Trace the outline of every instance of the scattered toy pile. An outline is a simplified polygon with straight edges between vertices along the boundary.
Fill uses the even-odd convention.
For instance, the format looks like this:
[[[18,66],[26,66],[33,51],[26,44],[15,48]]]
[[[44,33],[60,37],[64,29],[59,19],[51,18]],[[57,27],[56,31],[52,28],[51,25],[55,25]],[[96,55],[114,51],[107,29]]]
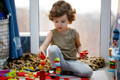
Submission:
[[[38,58],[36,61],[40,60],[38,67],[39,70],[35,71],[34,70],[33,65],[28,65],[28,66],[26,66],[30,68],[25,69],[21,68],[23,70],[16,70],[17,68],[9,70],[10,69],[2,70],[0,72],[0,80],[20,80],[22,76],[25,80],[39,80],[37,79],[42,80],[49,80],[47,79],[52,80],[62,80],[60,79],[67,80],[77,80],[75,79],[79,80],[77,79],[82,80],[89,80],[89,78],[72,77],[69,77],[65,76],[67,77],[62,77],[61,74],[60,59],[57,57],[56,56],[54,63],[55,61],[56,70],[51,73],[46,71],[48,70],[49,72],[49,67],[47,70],[46,65],[48,66],[47,58],[44,54],[44,53],[41,52],[38,56],[37,58]],[[29,57],[33,58],[32,57],[31,55],[30,57],[30,54],[26,54],[28,55],[27,56],[29,55]],[[23,62],[20,64],[23,64],[25,60],[24,61],[20,61]],[[32,66],[32,68],[29,67],[30,66]],[[25,53],[24,58],[26,55]],[[24,59],[23,57],[22,60]],[[30,72],[33,71],[35,72]],[[33,59],[32,61],[34,61]],[[30,62],[28,63],[30,64]],[[27,57],[29,59],[26,60],[30,59]]]
[[[39,65],[41,61],[42,63],[42,59],[37,58],[39,57],[39,56],[35,54],[29,53],[24,53],[23,56],[18,59],[13,60],[9,61],[7,65],[3,67],[5,68],[3,69],[14,69],[19,70],[27,68],[28,69],[35,70],[39,68],[40,66]],[[80,61],[87,63],[93,70],[98,70],[99,68],[103,68],[105,65],[105,59],[101,57],[88,57],[87,54],[88,54],[87,51],[83,51],[85,52],[82,52],[83,53],[79,55],[83,55],[80,59]],[[46,63],[45,67],[46,71],[50,69],[51,67],[51,65],[49,59],[45,59],[47,60]],[[85,53],[85,56],[84,54]]]
[[[4,69],[12,69],[21,70],[26,68],[29,69],[34,70],[38,69],[38,67],[40,63],[42,60],[43,59],[39,59],[39,56],[35,54],[29,53],[24,53],[23,56],[22,56],[18,59],[12,60],[7,62],[9,63],[5,66],[4,65]],[[46,65],[44,66],[47,72],[48,69],[49,71],[49,69],[51,66],[49,59],[46,59]]]

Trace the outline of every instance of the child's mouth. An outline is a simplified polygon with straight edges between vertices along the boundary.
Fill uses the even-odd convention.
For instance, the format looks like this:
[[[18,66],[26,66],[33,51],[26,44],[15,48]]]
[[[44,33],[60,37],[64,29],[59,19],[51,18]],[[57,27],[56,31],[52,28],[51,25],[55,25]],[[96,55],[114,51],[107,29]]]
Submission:
[[[61,27],[58,29],[63,29]]]
[[[62,27],[57,28],[60,30],[62,30]]]

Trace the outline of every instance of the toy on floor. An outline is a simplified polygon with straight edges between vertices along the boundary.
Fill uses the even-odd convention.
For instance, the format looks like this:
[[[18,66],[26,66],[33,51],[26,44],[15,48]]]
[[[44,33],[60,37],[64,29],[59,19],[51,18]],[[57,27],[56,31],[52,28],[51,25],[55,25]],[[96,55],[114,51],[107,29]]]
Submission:
[[[56,71],[55,72],[56,76],[60,76],[61,72],[60,60],[61,59],[57,57],[56,59],[55,57],[54,63],[56,67]]]
[[[61,71],[60,62],[60,58],[56,57],[54,60],[55,69],[54,67],[51,71],[50,69],[50,73],[49,76],[54,79],[57,80],[59,80],[61,75]]]
[[[39,63],[40,75],[40,80],[45,80],[46,76],[45,74],[46,70],[45,72],[46,59],[45,53],[41,52],[39,55],[39,57],[41,60],[40,65]]]
[[[16,74],[16,70],[0,70],[0,75],[1,73],[0,78],[0,80],[19,80],[19,79]]]
[[[120,52],[119,48],[109,48],[109,63],[108,61],[109,66],[107,67],[109,67],[108,71],[111,72],[115,72],[115,71],[117,68],[117,63],[120,57],[118,56],[120,55],[116,55]]]
[[[4,65],[4,69],[10,69],[23,70],[24,69],[32,71],[32,72],[37,70],[38,68],[35,66],[39,66],[39,65],[41,61],[42,60],[38,58],[38,55],[30,53],[24,53],[20,58],[12,60],[8,60],[8,63],[5,67]],[[45,69],[48,70],[51,68],[51,64],[48,58],[47,57],[46,62]]]
[[[24,77],[25,79],[26,80],[36,80],[36,78],[39,78],[39,80],[48,80],[46,79],[52,80],[62,80],[60,79],[65,80],[75,80],[73,79],[77,80],[75,79],[80,80],[90,80],[88,79],[76,77],[64,77],[60,76],[61,70],[60,63],[60,59],[59,58],[55,58],[54,63],[55,61],[56,69],[56,70],[54,74],[49,73],[47,73],[45,66],[47,63],[48,62],[44,59],[47,59],[43,54],[39,55],[40,60],[39,65],[43,66],[38,68],[40,68],[40,71],[35,72],[35,75],[34,73],[33,75],[34,72],[28,71],[30,70],[26,71],[26,69],[30,68],[28,69],[33,70],[35,69],[32,67],[24,67],[23,71],[22,69],[20,73],[18,69],[18,72],[10,71],[9,70],[5,71],[5,70],[1,72],[5,72],[9,71],[5,77],[1,76],[3,77],[0,77],[0,80],[19,80],[19,78],[8,78],[8,73],[9,75],[9,76],[13,77],[17,76],[18,77]],[[56,77],[54,79],[52,79],[54,78],[50,76],[52,75],[53,77],[53,75]]]
[[[80,59],[87,59],[88,57],[87,58],[88,52],[88,50],[83,50],[85,51],[80,52]]]
[[[11,71],[9,70],[0,70],[0,76],[3,76],[7,73]]]
[[[17,74],[16,72],[17,76],[21,77],[25,77],[26,72],[17,72]]]
[[[113,71],[114,72],[117,67],[116,62],[115,56],[114,58],[112,53],[113,51],[113,49],[111,48],[109,48],[109,70],[110,68],[109,73],[111,71],[112,72]]]
[[[4,75],[4,76],[9,77],[16,77],[17,75],[16,74],[16,70],[11,70],[11,71]]]
[[[110,61],[109,64],[109,68],[112,69],[116,69],[117,68],[116,61]]]
[[[120,43],[119,45],[120,39],[119,40],[120,36],[119,38],[120,34],[120,17],[118,13],[117,19],[115,23],[115,26],[114,26],[112,34],[114,34],[110,37],[112,38],[110,42],[111,42],[109,50],[109,61],[108,65],[109,63],[108,69],[109,67],[108,71],[113,73],[114,74],[113,79],[116,80],[120,79],[118,75],[120,75],[119,71],[120,73]]]
[[[40,74],[42,73],[38,72],[34,74],[33,73],[33,72],[28,73],[30,72],[17,72],[17,74],[16,72],[17,78],[6,77],[4,76],[0,76],[0,80],[22,80],[22,79],[17,77],[21,77],[23,78],[23,76],[25,80],[38,80],[38,79],[38,78],[40,77],[33,77],[31,76],[38,74],[36,75],[40,76]],[[51,77],[51,74],[47,74],[47,72],[45,72],[45,75],[42,75],[46,78],[39,79],[39,80],[89,80],[89,78],[83,78],[71,76],[67,77],[68,76],[65,77],[64,75],[64,77],[54,74],[55,78]]]

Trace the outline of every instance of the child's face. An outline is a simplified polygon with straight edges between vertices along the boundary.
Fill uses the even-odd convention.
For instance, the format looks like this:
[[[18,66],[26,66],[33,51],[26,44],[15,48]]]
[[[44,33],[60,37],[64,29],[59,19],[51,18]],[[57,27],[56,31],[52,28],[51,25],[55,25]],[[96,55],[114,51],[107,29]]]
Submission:
[[[68,19],[66,14],[60,17],[57,17],[53,19],[54,24],[57,30],[61,32],[67,30],[68,27],[67,26],[69,23]]]

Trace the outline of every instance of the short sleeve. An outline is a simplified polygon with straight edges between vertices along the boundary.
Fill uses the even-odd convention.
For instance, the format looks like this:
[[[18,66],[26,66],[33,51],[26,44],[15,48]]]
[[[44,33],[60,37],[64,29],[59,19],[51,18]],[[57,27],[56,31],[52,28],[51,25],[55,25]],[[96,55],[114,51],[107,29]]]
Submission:
[[[73,39],[76,39],[76,37],[79,37],[79,33],[74,29],[72,29],[72,35]]]

